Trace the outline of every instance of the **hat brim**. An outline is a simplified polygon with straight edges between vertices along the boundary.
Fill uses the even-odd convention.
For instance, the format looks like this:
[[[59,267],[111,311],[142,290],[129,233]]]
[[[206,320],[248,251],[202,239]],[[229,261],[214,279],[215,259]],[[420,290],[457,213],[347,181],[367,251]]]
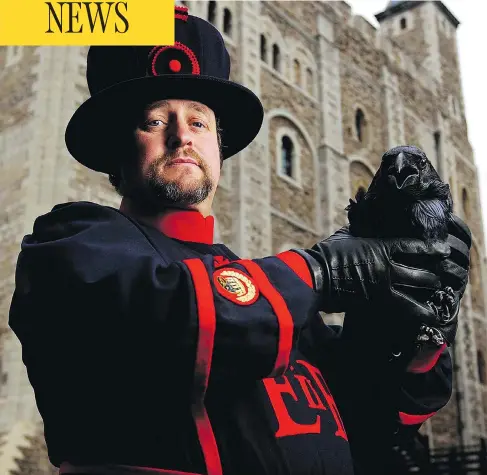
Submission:
[[[92,96],[79,106],[66,127],[65,140],[69,152],[76,160],[92,170],[109,174],[119,169],[117,149],[116,145],[121,133],[127,133],[124,124],[134,120],[134,116],[143,106],[155,101],[167,99],[182,99],[200,102],[213,110],[222,130],[223,158],[228,158],[238,153],[251,143],[260,130],[264,115],[262,103],[251,90],[237,83],[213,77],[193,75],[170,75],[165,76],[145,77],[121,82]]]

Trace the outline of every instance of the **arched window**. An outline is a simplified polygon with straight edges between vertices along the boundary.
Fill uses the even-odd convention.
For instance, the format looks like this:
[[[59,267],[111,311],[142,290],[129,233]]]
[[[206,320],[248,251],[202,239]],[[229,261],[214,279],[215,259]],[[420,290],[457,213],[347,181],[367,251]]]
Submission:
[[[403,30],[407,28],[407,22],[406,17],[405,19],[404,17],[400,19],[400,24],[401,30]]]
[[[216,1],[212,0],[211,0],[208,5],[208,21],[213,24],[215,23],[216,15]]]
[[[364,142],[365,138],[365,131],[366,125],[365,116],[362,110],[358,109],[356,112],[355,117],[355,127],[356,135],[357,139],[361,142]]]
[[[311,69],[312,68],[307,68],[306,73],[306,82],[307,90],[310,95],[313,95],[313,90],[314,86],[313,81],[313,73]]]
[[[231,11],[227,8],[225,8],[224,11],[223,26],[223,30],[225,34],[231,37],[232,35],[232,16]]]
[[[486,382],[486,375],[485,371],[486,371],[485,363],[485,359],[482,351],[478,349],[477,353],[477,357],[478,377],[481,384],[485,384]]]
[[[282,174],[292,178],[294,177],[294,145],[291,139],[286,135],[281,138],[281,170]]]
[[[296,59],[295,59],[293,64],[294,66],[294,80],[297,85],[300,85],[301,83],[301,69],[299,61]]]
[[[260,57],[262,61],[267,62],[267,42],[266,38],[262,33],[260,36]]]
[[[280,57],[280,53],[279,46],[276,44],[274,44],[273,47],[273,68],[276,70],[280,72],[280,64],[281,60]]]

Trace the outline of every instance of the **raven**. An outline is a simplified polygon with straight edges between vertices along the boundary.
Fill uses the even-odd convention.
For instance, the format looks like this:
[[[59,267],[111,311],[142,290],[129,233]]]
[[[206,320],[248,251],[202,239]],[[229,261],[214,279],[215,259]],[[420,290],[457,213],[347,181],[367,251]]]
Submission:
[[[438,174],[424,152],[416,146],[398,146],[387,151],[382,157],[382,162],[367,191],[361,189],[347,207],[351,233],[363,237],[412,237],[428,241],[437,240],[446,240],[448,233],[447,225],[453,211],[453,202],[449,185],[442,182]]]
[[[350,232],[354,235],[362,237],[408,237],[421,239],[427,242],[446,241],[448,236],[448,226],[453,217],[453,202],[449,185],[443,182],[423,150],[412,145],[403,145],[392,148],[383,154],[380,166],[367,191],[360,189],[355,196],[355,201],[351,199],[347,207]],[[429,304],[434,310],[440,323],[447,323],[451,318],[452,309],[455,304],[454,293],[450,286],[429,295]],[[409,265],[428,268],[431,264],[422,259],[402,263]],[[430,333],[429,338],[439,342],[440,335]]]

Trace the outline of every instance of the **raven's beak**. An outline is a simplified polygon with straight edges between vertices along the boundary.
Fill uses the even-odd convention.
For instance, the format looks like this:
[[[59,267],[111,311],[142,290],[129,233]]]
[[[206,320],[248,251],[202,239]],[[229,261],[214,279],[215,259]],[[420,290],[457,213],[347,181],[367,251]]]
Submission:
[[[417,178],[419,178],[419,171],[414,162],[409,158],[402,152],[397,155],[395,160],[389,168],[388,170],[389,180],[395,184],[396,188],[400,190],[406,186],[411,184],[416,181]]]

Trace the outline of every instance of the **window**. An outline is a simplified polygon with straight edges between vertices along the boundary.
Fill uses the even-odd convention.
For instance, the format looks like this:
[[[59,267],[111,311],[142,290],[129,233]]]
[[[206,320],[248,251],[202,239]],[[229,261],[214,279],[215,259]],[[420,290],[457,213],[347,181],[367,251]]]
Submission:
[[[306,73],[306,80],[307,90],[310,95],[313,95],[313,90],[314,86],[313,81],[313,73],[311,69],[309,68],[307,68]]]
[[[224,11],[223,28],[224,33],[229,36],[233,35],[232,34],[232,15],[229,9],[225,7]]]
[[[216,1],[213,1],[213,0],[209,2],[208,7],[208,21],[213,24],[215,24],[216,14]]]
[[[357,139],[361,142],[364,142],[365,138],[365,129],[366,127],[365,116],[362,110],[361,109],[357,109],[355,116],[355,127],[356,135]]]
[[[485,384],[486,382],[486,378],[485,369],[486,371],[485,365],[485,361],[483,353],[480,349],[479,351],[478,349],[477,354],[477,355],[478,377],[481,384]]]
[[[294,61],[294,80],[297,85],[300,85],[301,83],[301,70],[299,61],[296,58]]]
[[[280,72],[280,52],[279,48],[277,44],[274,44],[273,47],[273,68],[278,71]]]
[[[260,56],[262,61],[267,62],[267,43],[266,38],[262,33],[260,36]]]
[[[405,19],[404,17],[400,19],[400,26],[401,30],[403,30],[407,28],[407,22],[406,17]]]
[[[292,178],[294,177],[294,146],[292,140],[286,135],[281,138],[281,170],[282,174]]]

